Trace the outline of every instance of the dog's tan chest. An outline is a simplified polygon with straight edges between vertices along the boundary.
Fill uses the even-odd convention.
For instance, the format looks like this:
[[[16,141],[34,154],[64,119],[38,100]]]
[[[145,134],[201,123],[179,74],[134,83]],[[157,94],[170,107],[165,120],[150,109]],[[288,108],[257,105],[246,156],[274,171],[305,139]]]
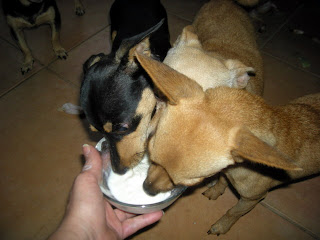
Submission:
[[[53,22],[54,20],[55,15],[55,11],[53,7],[50,7],[46,12],[35,17],[34,23],[31,23],[25,19],[21,17],[16,18],[9,15],[7,17],[7,21],[9,25],[10,26],[14,29],[32,28],[43,24],[49,24]]]

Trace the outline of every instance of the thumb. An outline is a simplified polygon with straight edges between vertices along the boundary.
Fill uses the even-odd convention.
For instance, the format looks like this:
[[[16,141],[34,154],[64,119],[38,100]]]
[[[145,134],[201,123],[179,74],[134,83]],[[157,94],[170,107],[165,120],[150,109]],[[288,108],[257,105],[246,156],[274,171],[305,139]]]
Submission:
[[[84,144],[83,147],[83,152],[85,159],[85,164],[82,169],[82,173],[84,174],[88,174],[89,173],[95,176],[98,182],[101,178],[102,172],[102,160],[100,154],[94,147],[87,144]]]

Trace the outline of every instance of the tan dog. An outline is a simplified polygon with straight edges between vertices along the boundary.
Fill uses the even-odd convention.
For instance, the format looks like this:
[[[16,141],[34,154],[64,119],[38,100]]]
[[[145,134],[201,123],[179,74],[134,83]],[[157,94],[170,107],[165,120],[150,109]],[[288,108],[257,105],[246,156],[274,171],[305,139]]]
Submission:
[[[183,185],[190,186],[200,183],[203,179],[221,172],[218,182],[203,194],[210,199],[217,199],[225,190],[228,180],[240,195],[240,201],[212,226],[208,233],[213,234],[219,234],[226,233],[237,220],[252,209],[260,201],[266,196],[269,189],[286,182],[320,172],[320,94],[311,95],[300,98],[284,106],[273,107],[266,104],[262,98],[242,90],[226,87],[219,87],[205,91],[194,81],[163,64],[142,55],[138,55],[138,60],[151,77],[156,85],[168,99],[167,107],[158,110],[154,118],[156,127],[148,145],[149,155],[152,162],[147,178],[144,183],[145,190],[152,194],[162,191],[172,189],[176,185]]]
[[[170,49],[164,61],[164,63],[181,73],[198,82],[205,90],[209,88],[220,86],[226,86],[238,88],[244,88],[250,92],[261,95],[263,90],[262,61],[255,39],[255,34],[253,26],[249,17],[243,9],[230,0],[212,0],[201,8],[197,15],[193,24],[184,28],[182,33],[174,43],[174,47]],[[241,2],[241,4],[256,4],[258,0],[250,0],[252,1]]]

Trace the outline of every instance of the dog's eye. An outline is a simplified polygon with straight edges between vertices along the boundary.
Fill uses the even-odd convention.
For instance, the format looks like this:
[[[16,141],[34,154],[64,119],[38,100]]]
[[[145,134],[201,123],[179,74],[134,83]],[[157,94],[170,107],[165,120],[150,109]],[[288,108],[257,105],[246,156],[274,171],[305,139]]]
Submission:
[[[126,123],[120,123],[118,124],[114,124],[112,130],[112,132],[117,133],[124,133],[129,129],[129,125]]]

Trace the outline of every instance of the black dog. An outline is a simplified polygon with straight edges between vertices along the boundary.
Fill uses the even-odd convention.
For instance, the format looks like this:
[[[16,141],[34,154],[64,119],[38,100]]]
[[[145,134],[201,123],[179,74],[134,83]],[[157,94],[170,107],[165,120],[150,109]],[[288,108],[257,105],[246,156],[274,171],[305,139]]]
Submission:
[[[58,57],[62,59],[66,59],[67,54],[63,47],[61,46],[60,41],[60,35],[61,19],[59,11],[55,0],[3,0],[2,3],[3,11],[12,34],[15,39],[18,43],[20,48],[24,55],[24,59],[21,70],[23,74],[31,70],[32,69],[34,60],[30,50],[25,40],[23,29],[36,27],[43,24],[49,24],[51,28],[52,32],[52,41],[53,49]],[[75,8],[76,14],[80,15],[84,14],[83,6],[79,0],[75,0]]]
[[[149,77],[136,60],[133,52],[137,51],[163,61],[170,46],[166,11],[159,0],[116,0],[110,10],[111,24],[113,45],[111,53],[107,55],[101,54],[91,56],[83,65],[84,77],[81,88],[80,101],[85,114],[93,129],[103,133],[107,140],[103,146],[103,150],[107,145],[110,150],[112,166],[116,173],[125,173],[127,169],[132,167],[140,161],[145,153],[148,134],[147,130],[156,104],[156,100]]]

